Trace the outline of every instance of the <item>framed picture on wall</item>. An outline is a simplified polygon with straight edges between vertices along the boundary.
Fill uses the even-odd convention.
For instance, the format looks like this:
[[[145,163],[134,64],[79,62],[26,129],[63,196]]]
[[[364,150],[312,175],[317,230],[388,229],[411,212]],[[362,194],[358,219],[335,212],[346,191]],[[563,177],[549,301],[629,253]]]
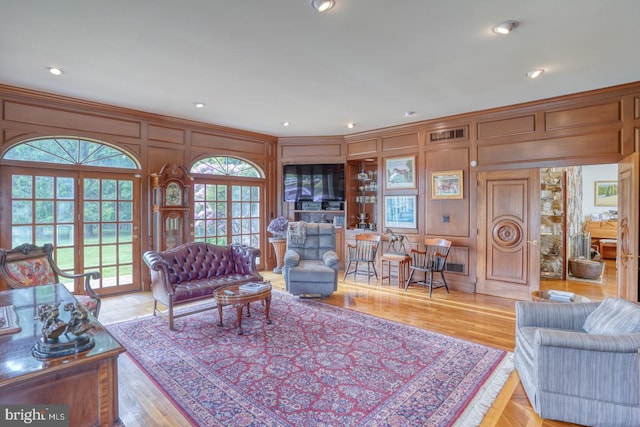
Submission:
[[[463,170],[455,170],[453,171],[440,171],[431,173],[431,199],[463,199]]]
[[[618,207],[618,181],[595,181],[595,206],[610,207]]]
[[[385,160],[385,183],[386,189],[405,189],[416,188],[415,157],[411,156],[412,157],[390,158]]]
[[[385,228],[389,227],[396,228],[404,228],[417,229],[416,195],[410,196],[385,196],[384,199],[384,224]]]

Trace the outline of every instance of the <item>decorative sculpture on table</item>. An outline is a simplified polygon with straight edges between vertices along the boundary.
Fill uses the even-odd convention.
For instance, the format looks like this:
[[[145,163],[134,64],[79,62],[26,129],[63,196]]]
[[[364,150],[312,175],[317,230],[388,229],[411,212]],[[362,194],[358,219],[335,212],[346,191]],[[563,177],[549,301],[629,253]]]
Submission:
[[[89,318],[89,314],[85,307],[82,304],[66,303],[63,310],[71,313],[71,318],[67,324],[65,331],[65,334],[70,333],[78,337],[94,327]]]
[[[383,234],[388,235],[387,242],[387,253],[403,254],[407,254],[407,251],[404,242],[406,240],[406,236],[401,234],[397,234],[393,232],[390,228],[387,228]]]
[[[57,340],[60,335],[66,330],[67,323],[59,319],[59,303],[57,304],[42,304],[38,306],[38,313],[35,319],[43,322],[42,333],[43,338],[48,341]]]
[[[91,321],[87,308],[78,303],[69,302],[63,306],[63,310],[71,314],[68,323],[60,319],[60,303],[50,304],[39,304],[35,320],[42,321],[42,336],[32,348],[32,355],[38,359],[47,359],[55,357],[66,356],[90,350],[95,344],[93,338],[88,336],[87,332],[96,326]]]

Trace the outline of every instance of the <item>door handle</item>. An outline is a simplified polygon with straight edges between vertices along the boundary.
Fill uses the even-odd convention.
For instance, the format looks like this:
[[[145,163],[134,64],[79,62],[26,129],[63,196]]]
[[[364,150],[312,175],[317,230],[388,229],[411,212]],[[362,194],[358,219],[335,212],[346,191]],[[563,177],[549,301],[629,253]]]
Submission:
[[[528,240],[527,242],[533,245],[538,245],[538,241],[536,240]]]

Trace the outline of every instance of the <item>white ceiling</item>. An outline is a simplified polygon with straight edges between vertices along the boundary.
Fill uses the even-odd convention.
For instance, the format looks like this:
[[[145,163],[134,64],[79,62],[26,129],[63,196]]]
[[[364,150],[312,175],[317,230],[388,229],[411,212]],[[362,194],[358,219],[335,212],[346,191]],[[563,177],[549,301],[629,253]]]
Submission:
[[[0,83],[50,92],[139,110],[279,136],[340,135],[534,100],[640,80],[640,0],[336,0],[336,8],[321,14],[310,8],[310,0],[39,0],[2,0],[0,7]],[[493,25],[508,18],[520,21],[518,29],[509,36],[499,36],[490,31]],[[526,79],[525,72],[542,67],[547,73],[535,80]],[[59,66],[67,71],[56,78],[47,72],[46,66]],[[204,109],[195,109],[193,101],[206,102]],[[358,124],[353,130],[344,127],[350,120]],[[416,111],[414,117],[403,117],[404,111]],[[290,120],[290,128],[280,125]]]

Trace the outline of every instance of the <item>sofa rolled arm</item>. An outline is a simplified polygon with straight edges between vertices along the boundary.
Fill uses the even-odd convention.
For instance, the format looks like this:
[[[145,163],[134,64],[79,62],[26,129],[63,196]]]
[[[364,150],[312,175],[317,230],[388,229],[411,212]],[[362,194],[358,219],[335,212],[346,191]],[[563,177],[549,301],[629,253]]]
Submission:
[[[540,346],[548,346],[568,348],[575,350],[581,350],[599,352],[630,353],[638,353],[640,346],[640,333],[620,335],[602,335],[588,334],[584,332],[578,332],[548,329],[543,329],[536,330],[534,341],[535,345]]]
[[[287,250],[285,253],[283,262],[284,266],[290,268],[290,267],[294,267],[298,265],[300,260],[300,256],[296,251],[292,250]]]
[[[143,259],[147,265],[150,269],[156,271],[160,271],[167,268],[168,264],[157,252],[153,251],[148,251],[143,254]]]
[[[568,329],[581,331],[587,316],[600,304],[596,302],[571,304],[563,303],[543,303],[537,302],[517,301],[515,306],[517,327],[524,327],[529,326],[543,328]]]
[[[169,265],[156,251],[148,251],[143,254],[143,259],[151,271],[151,285],[152,289],[160,286],[166,295],[172,295],[174,291],[168,282],[169,274],[168,269]]]
[[[256,275],[261,276],[257,269],[256,262],[257,258],[261,256],[261,251],[257,248],[242,244],[231,244],[234,252],[234,259],[236,266],[236,272],[249,275]]]
[[[323,254],[322,258],[324,265],[328,267],[335,269],[333,270],[338,270],[338,256],[336,252],[334,251],[327,251]]]

